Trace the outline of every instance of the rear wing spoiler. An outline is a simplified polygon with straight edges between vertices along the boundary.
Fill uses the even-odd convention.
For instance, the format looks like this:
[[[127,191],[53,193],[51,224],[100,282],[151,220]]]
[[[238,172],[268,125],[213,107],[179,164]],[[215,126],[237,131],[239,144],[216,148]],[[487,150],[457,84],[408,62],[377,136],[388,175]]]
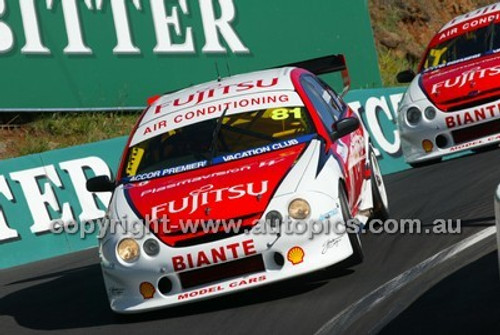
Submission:
[[[346,62],[345,57],[342,53],[337,55],[326,56],[294,63],[284,65],[279,67],[296,67],[304,69],[316,75],[319,75],[337,72],[341,72],[344,87],[342,95],[346,94],[350,87],[351,83]]]

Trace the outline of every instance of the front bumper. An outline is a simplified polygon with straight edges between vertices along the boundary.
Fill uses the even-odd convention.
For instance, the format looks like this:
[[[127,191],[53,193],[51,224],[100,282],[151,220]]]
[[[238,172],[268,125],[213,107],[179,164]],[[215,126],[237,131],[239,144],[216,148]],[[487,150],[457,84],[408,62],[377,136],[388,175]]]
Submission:
[[[326,231],[311,238],[311,234],[282,234],[279,238],[276,234],[264,233],[263,235],[258,223],[250,232],[209,243],[188,247],[172,248],[160,243],[160,253],[153,258],[143,254],[134,264],[125,264],[116,257],[116,244],[123,235],[116,234],[102,241],[99,248],[103,275],[111,309],[119,313],[135,313],[197,301],[252,288],[319,270],[337,263],[349,257],[353,252],[347,233],[336,230]],[[219,279],[197,286],[191,285],[187,288],[183,287],[183,273],[205,269],[250,258],[262,258],[263,267],[257,271],[234,276],[222,274]],[[343,225],[343,219],[338,204],[323,196],[316,204],[316,212],[313,217],[323,220],[327,218],[331,226]],[[221,262],[196,267],[196,263],[200,261],[200,252],[210,257],[214,250],[219,251],[226,248],[225,261]],[[159,283],[162,278],[167,278],[171,285],[170,291],[161,293]],[[145,282],[153,288],[146,297],[140,288]],[[173,262],[174,257],[185,259],[182,271]],[[144,240],[155,237],[151,234],[138,242],[141,247]],[[250,252],[242,252],[244,244]],[[229,246],[234,246],[230,251]]]
[[[443,112],[436,109],[436,117],[432,120],[427,120],[424,116],[417,126],[411,126],[406,123],[404,115],[401,115],[398,123],[400,134],[403,154],[407,163],[417,163],[439,158],[446,155],[493,144],[500,143],[500,131],[497,131],[500,120],[500,99],[495,102],[486,104],[469,109],[455,112]],[[423,147],[423,141],[432,141],[432,150],[426,152]],[[484,112],[484,119],[481,114],[477,114],[476,111]],[[495,108],[492,113],[490,109]],[[454,127],[449,127],[450,123]],[[466,136],[460,135],[466,133]]]

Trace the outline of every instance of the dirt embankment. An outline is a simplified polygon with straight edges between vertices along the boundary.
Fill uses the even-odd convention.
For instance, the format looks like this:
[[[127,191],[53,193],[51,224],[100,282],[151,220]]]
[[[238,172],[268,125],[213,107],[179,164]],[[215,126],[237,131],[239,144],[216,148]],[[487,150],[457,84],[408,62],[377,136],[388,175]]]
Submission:
[[[393,78],[398,71],[410,66],[415,66],[420,60],[429,42],[438,30],[446,23],[457,16],[487,5],[496,1],[479,0],[369,0],[372,23],[379,56],[379,60],[384,84],[390,85],[395,83]]]

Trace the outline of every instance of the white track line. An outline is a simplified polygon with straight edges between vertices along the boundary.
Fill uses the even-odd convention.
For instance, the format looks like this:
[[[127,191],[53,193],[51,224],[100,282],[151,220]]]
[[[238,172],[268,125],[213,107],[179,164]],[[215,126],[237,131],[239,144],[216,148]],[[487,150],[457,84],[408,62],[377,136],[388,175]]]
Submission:
[[[483,230],[434,255],[389,281],[348,307],[324,324],[314,335],[332,334],[342,330],[342,326],[349,326],[351,320],[353,315],[364,315],[376,306],[394,294],[399,290],[431,269],[443,263],[459,253],[478,243],[496,233],[496,227],[494,226]]]

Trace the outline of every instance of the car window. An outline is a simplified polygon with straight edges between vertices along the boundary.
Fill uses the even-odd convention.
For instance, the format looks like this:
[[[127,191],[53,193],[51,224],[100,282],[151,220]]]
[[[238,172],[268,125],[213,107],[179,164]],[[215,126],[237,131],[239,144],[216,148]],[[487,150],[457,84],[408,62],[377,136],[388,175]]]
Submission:
[[[235,153],[298,137],[304,135],[312,134],[316,132],[307,109],[302,106],[290,106],[256,110],[234,114],[229,114],[224,117],[216,142],[216,155],[222,155]],[[174,129],[133,146],[129,150],[123,173],[124,177],[131,177],[143,173],[203,161],[209,158],[211,153],[211,145],[214,132],[218,119],[214,118],[209,120]]]
[[[301,82],[303,87],[314,106],[326,128],[330,131],[332,130],[332,125],[338,120],[339,116],[339,111],[334,109],[332,103],[333,98],[329,92],[317,81],[311,76],[304,76]]]
[[[480,28],[476,30],[465,33],[452,39],[446,41],[430,49],[424,63],[424,69],[430,68],[445,64],[479,54],[484,54],[488,52],[491,52],[500,48],[500,23],[493,23],[488,26]]]
[[[330,96],[331,100],[330,99],[329,103],[332,108],[333,113],[336,120],[340,119],[346,107],[343,101],[339,98],[337,93],[327,84],[323,81],[319,80],[322,85],[326,91],[327,91]]]

